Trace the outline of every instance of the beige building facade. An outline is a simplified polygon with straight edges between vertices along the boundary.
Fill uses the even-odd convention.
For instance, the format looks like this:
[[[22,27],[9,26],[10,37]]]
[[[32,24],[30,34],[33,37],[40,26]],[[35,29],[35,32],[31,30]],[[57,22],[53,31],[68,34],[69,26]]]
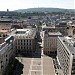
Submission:
[[[49,32],[43,31],[42,34],[42,43],[43,49],[43,53],[49,55],[56,55],[57,53],[57,36],[61,36],[63,35],[59,32]]]
[[[36,39],[35,41],[36,37],[36,29],[17,29],[14,35],[14,37],[16,41],[16,46],[15,44],[17,54],[19,52],[29,53],[33,53],[35,51],[36,43]]]

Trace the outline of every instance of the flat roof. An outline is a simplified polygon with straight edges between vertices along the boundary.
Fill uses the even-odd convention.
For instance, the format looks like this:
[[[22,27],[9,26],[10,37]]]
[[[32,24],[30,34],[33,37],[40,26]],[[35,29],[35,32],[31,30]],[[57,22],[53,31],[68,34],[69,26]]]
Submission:
[[[0,45],[0,50],[1,52],[0,53],[3,54],[4,53],[6,49],[2,49],[8,46],[11,46],[8,44],[12,44],[14,40],[14,37],[12,36],[8,36],[7,38],[3,40],[3,41]]]
[[[48,37],[58,37],[58,36],[62,37],[63,35],[59,32],[48,32],[47,35],[48,33]]]
[[[53,26],[55,25],[51,26],[47,25],[49,26],[43,25],[42,28],[54,28],[55,30],[55,26]]]
[[[48,32],[49,35],[63,35],[59,32]]]
[[[28,38],[28,37],[32,38],[30,37],[35,37],[36,33],[36,29],[17,29],[15,33],[17,37],[18,36],[23,36]]]

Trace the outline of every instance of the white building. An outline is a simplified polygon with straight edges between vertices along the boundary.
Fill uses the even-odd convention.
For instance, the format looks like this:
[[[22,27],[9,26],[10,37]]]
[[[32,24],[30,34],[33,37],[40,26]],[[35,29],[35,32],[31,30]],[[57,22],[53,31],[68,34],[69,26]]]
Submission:
[[[74,48],[75,45],[73,39],[72,39],[68,37],[67,38],[65,37],[58,37],[57,44],[57,59],[58,63],[60,66],[60,67],[62,70],[64,74],[65,75],[75,75],[75,46]]]
[[[14,44],[15,46],[15,41],[14,37],[10,36],[5,39],[3,40],[5,41],[1,40],[0,45],[0,75],[4,75],[3,74],[9,62],[11,62],[15,55],[15,51]]]

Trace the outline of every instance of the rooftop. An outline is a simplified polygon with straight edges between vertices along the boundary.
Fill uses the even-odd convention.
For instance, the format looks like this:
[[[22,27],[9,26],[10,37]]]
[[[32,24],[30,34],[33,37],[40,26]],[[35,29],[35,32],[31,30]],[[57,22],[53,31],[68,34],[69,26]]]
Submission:
[[[11,43],[12,44],[14,40],[14,37],[12,36],[10,36],[5,39],[3,39],[3,40],[0,44],[0,51],[2,52],[0,52],[2,55],[4,51],[5,53],[5,51],[8,45],[9,47]]]
[[[55,29],[55,26],[53,25],[43,25],[42,28],[51,28]]]
[[[49,32],[48,35],[63,35],[59,32]]]
[[[15,33],[17,37],[18,36],[23,36],[28,38],[28,37],[32,38],[30,37],[35,37],[36,31],[36,29],[17,29]]]
[[[55,37],[59,36],[62,37],[63,35],[59,32],[48,32],[46,33],[45,31],[45,35],[46,34],[50,37]]]

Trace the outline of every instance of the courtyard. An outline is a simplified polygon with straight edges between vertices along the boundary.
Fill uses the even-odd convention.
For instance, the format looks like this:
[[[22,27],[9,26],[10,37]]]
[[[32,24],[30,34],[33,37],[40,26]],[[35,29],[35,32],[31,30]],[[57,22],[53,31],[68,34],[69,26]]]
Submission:
[[[15,75],[55,75],[55,71],[54,67],[53,60],[51,57],[44,55],[39,58],[36,58],[32,57],[34,58],[23,57],[19,56],[21,57],[16,57],[17,60],[23,65],[23,69],[21,69],[22,71],[20,74],[17,68],[16,71],[17,71]],[[19,67],[20,67],[20,66],[19,65]],[[18,72],[18,73],[17,74],[17,72]]]

